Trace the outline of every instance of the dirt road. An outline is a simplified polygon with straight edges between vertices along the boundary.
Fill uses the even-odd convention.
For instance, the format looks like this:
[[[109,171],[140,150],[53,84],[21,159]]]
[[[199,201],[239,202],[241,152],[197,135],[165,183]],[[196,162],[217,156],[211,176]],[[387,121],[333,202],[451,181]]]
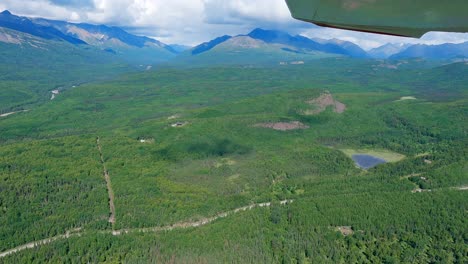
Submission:
[[[98,137],[96,141],[100,156],[100,159],[103,166],[103,174],[105,179],[108,192],[109,205],[110,209],[110,213],[109,222],[112,224],[113,230],[116,222],[116,217],[114,201],[115,199],[114,193],[112,188],[111,179],[108,171],[106,167],[105,161],[102,150],[102,147],[100,143],[100,138]]]
[[[195,228],[206,225],[216,220],[227,217],[230,215],[262,207],[269,207],[273,204],[269,202],[265,203],[254,204],[242,207],[226,212],[220,213],[212,217],[206,218],[196,221],[189,221],[181,222],[166,226],[153,227],[147,228],[140,228],[117,230],[112,230],[94,231],[94,233],[104,234],[111,234],[115,236],[119,236],[134,233],[153,233],[165,231],[171,231],[176,229]],[[31,249],[52,243],[58,240],[64,240],[73,237],[78,237],[93,233],[92,231],[81,231],[81,229],[75,229],[64,234],[38,241],[31,242],[0,253],[0,259],[5,257],[27,249]],[[280,205],[286,205],[292,203],[294,200],[285,200],[280,202]]]

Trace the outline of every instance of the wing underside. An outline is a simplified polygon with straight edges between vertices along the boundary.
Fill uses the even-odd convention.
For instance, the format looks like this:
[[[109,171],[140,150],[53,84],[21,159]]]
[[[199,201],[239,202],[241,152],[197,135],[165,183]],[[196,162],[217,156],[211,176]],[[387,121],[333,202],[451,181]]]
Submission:
[[[323,0],[286,0],[293,17],[297,19],[323,26],[351,30],[384,34],[419,38],[426,33],[430,31],[463,32],[468,32],[468,0],[453,0],[449,1],[435,0]]]

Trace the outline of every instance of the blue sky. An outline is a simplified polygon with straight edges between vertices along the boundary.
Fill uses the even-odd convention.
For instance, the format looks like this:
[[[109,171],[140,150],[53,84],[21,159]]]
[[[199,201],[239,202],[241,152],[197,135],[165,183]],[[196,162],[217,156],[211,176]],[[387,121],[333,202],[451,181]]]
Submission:
[[[233,35],[244,34],[257,27],[284,30],[294,34],[301,34],[313,38],[337,38],[354,42],[366,49],[376,47],[389,42],[396,43],[414,43],[437,44],[448,42],[457,43],[468,41],[468,34],[431,32],[427,34],[421,39],[402,38],[332,29],[318,27],[292,19],[284,0],[1,0],[0,5],[0,11],[6,9],[16,14],[27,16],[42,17],[53,19],[120,26],[133,33],[152,37],[167,43],[195,45],[222,35],[228,34]]]

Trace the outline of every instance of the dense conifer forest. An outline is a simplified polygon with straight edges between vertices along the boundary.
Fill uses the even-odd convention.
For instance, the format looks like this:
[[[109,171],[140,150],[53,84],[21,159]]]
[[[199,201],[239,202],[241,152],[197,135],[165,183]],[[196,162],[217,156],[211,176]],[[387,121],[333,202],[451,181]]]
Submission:
[[[365,59],[359,60],[338,57],[313,60],[301,65],[273,65],[209,67],[161,67],[150,71],[120,75],[109,80],[105,78],[65,90],[53,100],[17,100],[15,105],[0,105],[2,111],[29,110],[0,118],[0,263],[375,263],[468,263],[467,201],[468,171],[468,65],[464,63],[440,64],[409,60],[400,68],[377,67],[383,62]],[[365,170],[357,167],[350,152],[380,156],[390,162]],[[316,101],[321,95],[330,96],[333,103]],[[46,90],[28,91],[35,96],[41,96]],[[111,219],[111,202],[115,207],[115,219]],[[343,111],[336,111],[337,102],[345,106]],[[0,85],[9,86],[11,82],[1,81]],[[27,82],[38,82],[34,76]]]

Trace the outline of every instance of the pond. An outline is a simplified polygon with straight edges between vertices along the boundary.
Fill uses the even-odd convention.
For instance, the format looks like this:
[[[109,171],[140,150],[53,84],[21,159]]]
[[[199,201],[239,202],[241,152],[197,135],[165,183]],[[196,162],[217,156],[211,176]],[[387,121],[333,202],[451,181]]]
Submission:
[[[357,166],[358,166],[362,169],[367,169],[372,168],[380,164],[386,163],[387,161],[383,159],[369,155],[365,154],[356,154],[352,156],[352,158],[355,162]]]

